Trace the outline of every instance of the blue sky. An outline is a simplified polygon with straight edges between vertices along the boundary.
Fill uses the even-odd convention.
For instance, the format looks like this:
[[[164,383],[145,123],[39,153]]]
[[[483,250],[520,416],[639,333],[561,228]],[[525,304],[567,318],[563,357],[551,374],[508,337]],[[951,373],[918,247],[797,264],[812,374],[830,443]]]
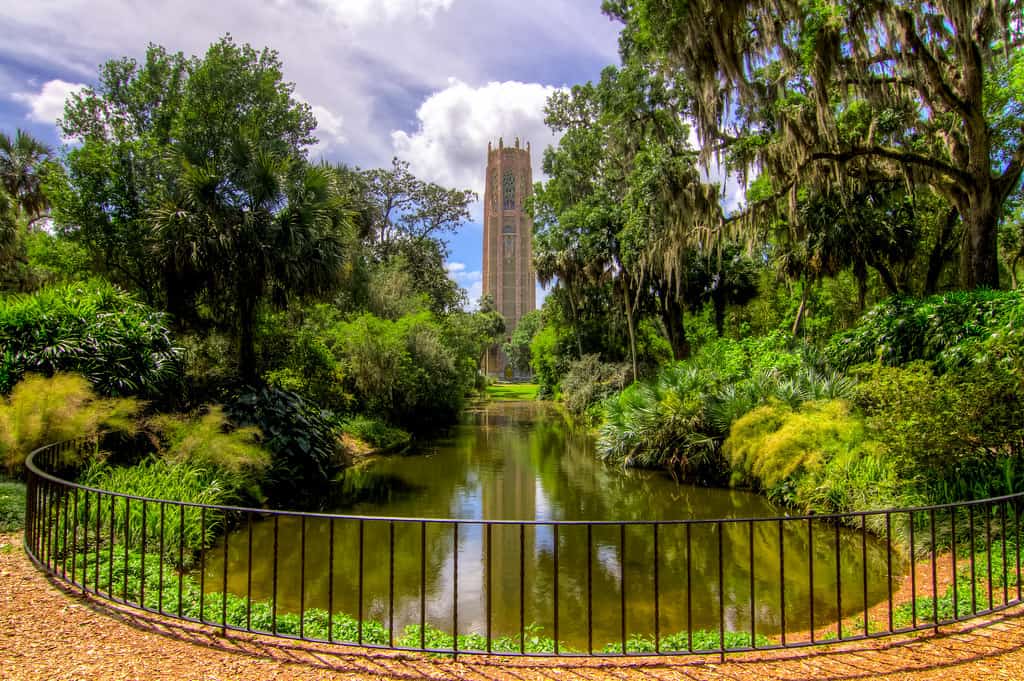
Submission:
[[[541,119],[545,98],[555,89],[597,78],[603,66],[617,62],[617,25],[600,13],[599,0],[214,0],[146,0],[31,0],[3,3],[0,14],[0,127],[4,132],[24,128],[55,147],[61,146],[54,123],[70,90],[94,83],[99,63],[126,55],[141,59],[149,42],[189,54],[200,54],[225,32],[239,41],[279,51],[287,80],[295,83],[297,96],[311,104],[319,124],[313,156],[366,167],[386,166],[394,155],[408,161],[417,176],[449,186],[473,189],[482,195],[487,141],[518,136],[533,143],[534,179],[540,179],[540,150],[555,141]],[[480,205],[475,205],[473,221],[451,239],[449,265],[452,276],[476,298],[480,292],[481,246]]]

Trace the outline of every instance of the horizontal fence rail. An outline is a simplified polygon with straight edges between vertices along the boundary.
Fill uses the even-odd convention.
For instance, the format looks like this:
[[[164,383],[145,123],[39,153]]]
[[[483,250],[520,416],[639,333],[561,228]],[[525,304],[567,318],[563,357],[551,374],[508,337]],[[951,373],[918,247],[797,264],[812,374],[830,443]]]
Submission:
[[[98,446],[92,440],[78,440],[46,446],[29,455],[25,547],[33,561],[53,577],[95,597],[148,612],[232,630],[313,641],[434,653],[563,656],[607,656],[711,654],[798,647],[929,630],[1021,604],[1021,495],[934,506],[830,515],[654,521],[527,521],[351,516],[206,505],[120,494],[71,482],[77,463]]]

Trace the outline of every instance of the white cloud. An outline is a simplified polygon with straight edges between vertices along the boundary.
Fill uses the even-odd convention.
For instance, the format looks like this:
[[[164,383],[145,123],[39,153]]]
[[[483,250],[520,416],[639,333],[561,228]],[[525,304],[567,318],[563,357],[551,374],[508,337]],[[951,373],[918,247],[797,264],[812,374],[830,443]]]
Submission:
[[[58,79],[45,82],[40,91],[35,93],[16,93],[12,94],[13,99],[26,105],[30,109],[26,117],[37,122],[55,124],[57,119],[63,115],[65,101],[72,94],[86,86],[80,83],[71,83]]]
[[[413,173],[420,177],[447,186],[472,189],[483,197],[487,142],[497,143],[500,136],[510,145],[517,135],[524,145],[528,140],[531,144],[535,181],[541,179],[540,166],[543,149],[558,140],[543,122],[543,108],[548,98],[557,88],[536,83],[526,83],[514,81],[492,82],[480,87],[473,87],[455,78],[450,78],[448,87],[427,97],[417,110],[418,129],[412,132],[397,129],[390,134],[395,154],[409,162]]]
[[[352,26],[362,26],[413,19],[431,21],[440,10],[448,11],[451,7],[454,0],[316,0],[317,4],[330,11],[343,23]]]
[[[478,270],[467,270],[466,264],[461,262],[448,262],[445,266],[448,272],[449,277],[462,287],[467,290],[468,303],[469,309],[476,309],[479,300],[482,294],[482,272]]]
[[[317,126],[314,133],[318,140],[310,149],[310,156],[314,158],[328,151],[339,147],[347,142],[344,125],[344,120],[343,116],[332,111],[326,107],[318,104],[314,104],[297,92],[292,97],[298,101],[308,104],[317,122]]]

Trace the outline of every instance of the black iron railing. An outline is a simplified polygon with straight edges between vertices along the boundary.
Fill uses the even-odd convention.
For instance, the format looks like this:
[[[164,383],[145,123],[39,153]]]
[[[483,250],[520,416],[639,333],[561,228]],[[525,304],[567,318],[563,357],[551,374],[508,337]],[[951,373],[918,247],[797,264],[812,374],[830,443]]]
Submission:
[[[477,520],[330,515],[196,504],[122,494],[69,482],[73,464],[97,444],[83,440],[50,445],[29,455],[25,547],[31,558],[54,577],[92,596],[139,609],[221,628],[323,642],[451,654],[553,655],[619,655],[712,654],[805,646],[934,629],[1022,603],[1020,552],[1022,495],[937,506],[832,515],[677,521],[616,522]]]

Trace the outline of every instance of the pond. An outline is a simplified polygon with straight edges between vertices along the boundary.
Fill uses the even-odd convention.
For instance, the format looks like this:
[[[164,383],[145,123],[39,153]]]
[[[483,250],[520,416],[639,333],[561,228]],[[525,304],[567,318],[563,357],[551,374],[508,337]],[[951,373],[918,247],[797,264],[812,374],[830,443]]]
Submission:
[[[578,650],[620,641],[622,632],[650,636],[657,626],[662,636],[686,630],[737,631],[772,636],[781,631],[807,631],[813,614],[816,628],[837,620],[839,595],[845,617],[888,598],[886,543],[875,538],[820,522],[781,522],[609,525],[500,525],[429,523],[280,518],[276,522],[266,519],[244,524],[228,537],[228,590],[255,600],[276,597],[280,613],[318,607],[395,624],[396,636],[408,624],[426,623],[451,631],[456,605],[458,633],[486,633],[488,608],[492,636],[517,635],[523,625],[553,635],[557,578],[558,640]],[[569,424],[552,405],[536,402],[496,402],[469,409],[447,435],[427,442],[414,455],[382,457],[349,471],[334,512],[351,515],[513,521],[633,521],[784,517],[785,512],[750,492],[679,484],[662,472],[627,470],[604,464],[595,457],[592,437]],[[206,559],[206,589],[221,590],[223,550],[213,550]],[[894,574],[904,563],[894,554]]]

